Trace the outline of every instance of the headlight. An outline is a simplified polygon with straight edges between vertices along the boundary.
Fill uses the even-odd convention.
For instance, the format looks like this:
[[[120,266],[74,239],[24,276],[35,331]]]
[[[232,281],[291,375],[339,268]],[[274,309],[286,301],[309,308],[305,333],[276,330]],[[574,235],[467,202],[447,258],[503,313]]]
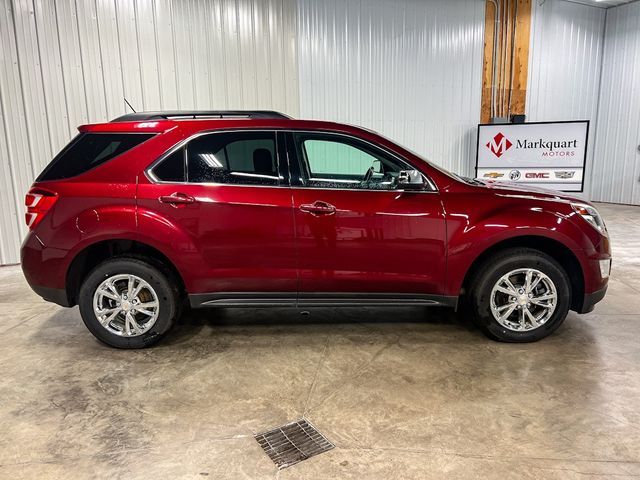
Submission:
[[[574,211],[578,214],[591,225],[599,231],[604,235],[608,235],[606,227],[604,222],[598,212],[594,207],[584,204],[572,204]]]

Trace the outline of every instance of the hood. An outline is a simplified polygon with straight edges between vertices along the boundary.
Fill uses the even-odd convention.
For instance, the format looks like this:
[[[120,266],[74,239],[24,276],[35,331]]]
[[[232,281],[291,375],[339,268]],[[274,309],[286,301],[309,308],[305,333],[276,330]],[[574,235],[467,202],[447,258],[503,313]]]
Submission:
[[[591,205],[588,201],[570,194],[550,189],[545,188],[519,184],[514,182],[496,181],[490,181],[482,180],[486,188],[495,191],[496,194],[524,196],[529,196],[540,199],[551,200],[555,200],[565,202],[573,202],[587,204]]]

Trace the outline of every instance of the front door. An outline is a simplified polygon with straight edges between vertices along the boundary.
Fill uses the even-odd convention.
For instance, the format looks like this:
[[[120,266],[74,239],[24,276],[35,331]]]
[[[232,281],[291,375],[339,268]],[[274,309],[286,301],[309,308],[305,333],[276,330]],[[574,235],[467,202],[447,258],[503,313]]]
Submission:
[[[197,136],[156,164],[149,172],[150,182],[141,182],[138,188],[138,205],[141,210],[157,213],[159,217],[175,224],[180,233],[160,241],[172,243],[173,254],[188,272],[188,289],[190,294],[212,294],[202,297],[204,303],[219,304],[238,302],[271,303],[272,298],[281,299],[283,303],[294,303],[297,292],[297,270],[295,252],[291,193],[280,165],[275,131],[228,131]],[[144,231],[144,222],[155,221],[150,215],[140,215],[140,230]]]
[[[403,160],[392,154],[354,137],[334,133],[294,132],[289,135],[289,155],[298,162],[292,162],[292,177],[299,181],[292,187],[300,280],[299,297],[301,303],[343,302],[356,305],[360,299],[369,303],[377,299],[381,304],[405,299],[410,303],[412,299],[425,299],[443,294],[445,268],[445,227],[440,196],[434,188],[417,191],[401,191],[396,186],[399,171],[413,168]]]

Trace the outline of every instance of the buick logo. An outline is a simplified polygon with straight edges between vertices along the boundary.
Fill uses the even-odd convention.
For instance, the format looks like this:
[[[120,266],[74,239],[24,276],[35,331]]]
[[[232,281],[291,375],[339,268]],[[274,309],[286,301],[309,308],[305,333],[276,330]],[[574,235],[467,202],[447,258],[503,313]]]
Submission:
[[[507,139],[500,131],[499,133],[494,136],[493,139],[486,144],[487,148],[497,157],[500,158],[507,150],[513,146],[512,142]]]
[[[513,181],[517,181],[521,176],[521,172],[518,170],[511,170],[509,174],[509,179]]]

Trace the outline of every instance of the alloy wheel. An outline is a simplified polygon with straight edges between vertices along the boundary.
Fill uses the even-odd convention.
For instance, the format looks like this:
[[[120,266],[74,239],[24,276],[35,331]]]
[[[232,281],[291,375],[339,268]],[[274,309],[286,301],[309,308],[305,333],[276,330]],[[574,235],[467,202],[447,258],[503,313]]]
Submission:
[[[558,298],[556,286],[550,278],[541,271],[531,268],[521,268],[509,272],[501,277],[495,284],[491,293],[490,306],[493,317],[502,326],[512,331],[529,331],[540,327],[549,321],[556,308]]]
[[[142,335],[151,329],[157,320],[159,312],[159,301],[156,293],[149,283],[136,275],[128,274],[119,274],[108,277],[96,288],[93,298],[93,308],[96,318],[107,331],[118,336],[131,337]]]

